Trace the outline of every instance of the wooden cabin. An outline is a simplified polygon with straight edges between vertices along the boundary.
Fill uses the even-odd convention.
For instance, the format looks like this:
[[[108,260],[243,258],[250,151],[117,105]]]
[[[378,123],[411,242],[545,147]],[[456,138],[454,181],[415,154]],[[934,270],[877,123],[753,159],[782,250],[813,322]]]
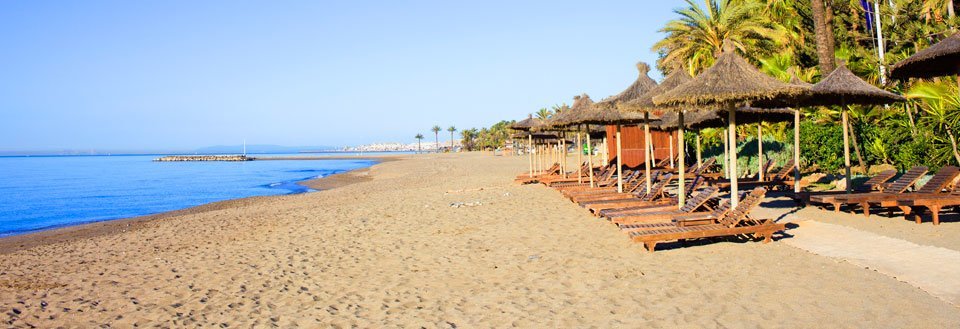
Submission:
[[[635,125],[621,126],[621,132],[623,157],[622,162],[625,166],[633,168],[639,168],[643,166],[645,160],[643,127]],[[673,143],[673,156],[676,157],[679,153],[676,146],[677,132],[669,132],[654,130],[650,130],[651,140],[654,150],[653,160],[655,162],[665,158],[671,154],[671,140]],[[608,139],[607,143],[610,159],[614,159],[617,155],[616,146],[616,125],[608,125],[606,128]]]

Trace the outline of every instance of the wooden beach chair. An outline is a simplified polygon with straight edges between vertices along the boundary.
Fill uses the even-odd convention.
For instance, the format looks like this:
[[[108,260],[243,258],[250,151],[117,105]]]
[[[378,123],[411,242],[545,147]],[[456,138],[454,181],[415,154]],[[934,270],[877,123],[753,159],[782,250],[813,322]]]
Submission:
[[[559,163],[555,163],[542,173],[531,176],[528,174],[523,174],[516,177],[515,182],[522,184],[529,184],[536,183],[540,181],[540,179],[551,177],[560,173]]]
[[[620,202],[653,201],[665,195],[665,189],[672,179],[673,175],[668,173],[667,174],[661,175],[655,183],[651,187],[650,193],[647,193],[645,188],[636,190],[634,193],[622,193],[615,195],[616,199],[610,200],[590,201],[578,203],[583,207],[587,208],[593,211],[592,207],[597,206],[603,207],[602,205]]]
[[[725,206],[719,202],[708,205],[719,192],[716,187],[706,187],[687,200],[683,207],[679,209],[672,205],[664,206],[635,207],[627,209],[611,209],[612,211],[605,213],[601,211],[601,216],[605,217],[613,223],[619,226],[627,224],[665,221],[669,221],[686,216],[699,213],[703,216],[709,213],[718,212],[713,215],[719,216],[727,211],[729,203]]]
[[[849,194],[846,193],[834,195],[816,195],[810,196],[810,203],[820,204],[824,205],[828,204],[832,206],[835,212],[839,212],[841,205],[845,204],[842,198],[856,197],[860,197],[868,195],[897,194],[903,193],[913,186],[928,172],[928,168],[924,166],[916,166],[906,172],[883,190],[878,192],[853,193]]]
[[[643,243],[646,249],[650,252],[654,251],[659,242],[729,236],[746,236],[754,238],[762,238],[764,243],[769,243],[772,239],[773,234],[786,229],[785,224],[774,222],[768,219],[753,219],[748,216],[749,212],[761,202],[765,194],[766,188],[758,187],[751,192],[749,196],[740,202],[737,207],[731,210],[722,218],[710,219],[679,220],[671,223],[659,224],[645,224],[650,226],[629,231],[630,238],[636,242]]]
[[[578,169],[577,171],[569,172],[564,175],[563,173],[547,178],[540,179],[540,182],[544,184],[549,185],[553,183],[568,182],[578,182],[577,173],[586,177],[589,175],[589,171],[593,168],[590,168],[588,163],[584,162]]]
[[[593,201],[594,202],[582,202],[581,205],[588,209],[599,217],[601,211],[609,209],[619,209],[636,207],[659,206],[677,206],[679,200],[678,196],[673,196],[667,197],[663,186],[654,185],[651,189],[651,193],[647,194],[644,188],[638,193],[627,198],[623,198]],[[695,193],[699,185],[703,181],[701,177],[697,176],[685,183],[685,196],[689,198]],[[671,175],[664,178],[657,183],[667,184],[673,179]]]
[[[638,170],[636,175],[624,183],[623,193],[620,193],[615,185],[575,191],[565,191],[564,195],[574,202],[581,202],[597,200],[601,200],[605,198],[636,192],[636,189],[645,188],[646,178],[643,171]],[[659,176],[659,171],[655,170],[651,172],[652,181],[656,181]]]
[[[940,214],[943,208],[950,207],[960,207],[960,189],[955,188],[952,194],[944,195],[930,195],[923,197],[916,197],[912,199],[902,200],[897,200],[897,205],[904,213],[905,217],[909,218],[910,216],[914,217],[917,224],[921,224],[922,220],[919,209],[925,209],[931,213],[933,224],[940,225]]]
[[[603,167],[599,170],[595,170],[594,177],[594,181],[595,185],[607,181],[616,175],[616,166],[613,164],[609,164]],[[585,176],[582,178],[583,182],[577,181],[575,177],[572,181],[556,182],[549,185],[550,187],[559,188],[568,188],[583,187],[590,188],[589,179],[589,172],[587,172]]]
[[[852,205],[856,204],[860,205],[865,216],[869,218],[872,205],[877,205],[882,208],[886,208],[897,207],[900,200],[922,199],[928,197],[934,197],[941,194],[944,190],[951,186],[960,174],[960,168],[953,166],[947,166],[942,168],[925,184],[915,192],[911,193],[868,193],[859,195],[855,194],[840,196],[835,199],[839,202]]]
[[[684,222],[684,225],[692,225],[696,223],[703,224],[709,224],[724,219],[735,209],[730,207],[730,199],[722,199],[716,208],[708,212],[697,212],[678,214],[664,218],[652,219],[657,216],[651,216],[641,221],[635,221],[631,223],[619,223],[618,226],[622,231],[626,232],[638,230],[643,230],[667,227],[671,225],[675,225],[679,222]],[[750,211],[762,201],[766,191],[757,191],[763,187],[759,187],[749,192],[741,193],[742,198],[738,207],[744,214]]]
[[[868,179],[868,180],[852,189],[856,193],[864,193],[874,191],[883,191],[888,184],[887,182],[894,178],[897,174],[897,170],[888,170],[880,173]],[[808,192],[792,193],[788,195],[801,204],[807,205],[812,204],[811,197],[816,196],[836,196],[846,194],[846,191],[825,191],[821,192]]]

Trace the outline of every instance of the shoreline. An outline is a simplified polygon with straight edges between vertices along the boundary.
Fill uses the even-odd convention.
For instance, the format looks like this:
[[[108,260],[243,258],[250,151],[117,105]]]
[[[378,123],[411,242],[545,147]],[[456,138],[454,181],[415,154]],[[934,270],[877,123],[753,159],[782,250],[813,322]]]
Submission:
[[[39,230],[0,238],[0,255],[7,254],[40,246],[62,243],[142,229],[149,223],[164,219],[190,215],[244,206],[260,202],[268,202],[273,198],[288,196],[290,194],[281,194],[266,196],[255,196],[218,201],[181,209],[147,215],[105,220]],[[308,193],[315,193],[335,189],[349,185],[370,180],[369,173],[370,169],[382,163],[403,160],[398,156],[376,156],[374,157],[329,157],[281,158],[268,160],[367,160],[378,161],[371,166],[342,172],[319,178],[307,179],[295,183],[316,190]]]

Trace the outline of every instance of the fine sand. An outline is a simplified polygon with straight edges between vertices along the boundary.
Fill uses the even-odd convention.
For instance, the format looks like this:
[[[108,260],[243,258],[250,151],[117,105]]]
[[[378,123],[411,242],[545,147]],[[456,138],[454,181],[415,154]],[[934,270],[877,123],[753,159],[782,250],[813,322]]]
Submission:
[[[103,223],[112,229],[90,235],[77,228],[72,236],[29,243],[30,235],[0,249],[0,309],[7,326],[70,327],[195,326],[368,327],[640,327],[960,327],[960,310],[921,290],[875,271],[809,253],[782,243],[716,242],[692,246],[664,245],[664,250],[648,254],[609,224],[595,218],[548,187],[513,185],[512,178],[527,167],[526,158],[470,154],[411,156],[340,176],[331,190],[299,195],[242,199],[137,221],[134,225]],[[956,223],[946,223],[938,229],[957,231]]]

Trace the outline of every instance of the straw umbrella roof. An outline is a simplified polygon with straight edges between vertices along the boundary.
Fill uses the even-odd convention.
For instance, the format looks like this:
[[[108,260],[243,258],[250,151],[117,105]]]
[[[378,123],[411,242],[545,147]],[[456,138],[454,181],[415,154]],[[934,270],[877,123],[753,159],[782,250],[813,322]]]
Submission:
[[[960,74],[960,33],[951,36],[895,64],[890,71],[890,77],[897,79],[904,80],[911,77],[920,78],[928,78]]]
[[[689,82],[685,83],[662,95],[653,97],[654,103],[658,105],[694,105],[705,106],[739,104],[762,100],[783,99],[793,98],[805,94],[804,88],[782,82],[761,72],[734,51],[732,44],[725,43],[723,52],[719,57],[714,65]]]
[[[774,109],[747,107],[736,108],[737,123],[748,124],[763,122],[791,122],[794,118],[794,110],[780,108]],[[691,129],[714,128],[727,127],[727,117],[714,110],[706,111],[693,111],[687,112],[684,116],[684,127]],[[657,127],[663,130],[673,130],[678,128],[678,113],[671,111],[664,114],[661,118],[661,122]]]
[[[857,104],[872,105],[887,104],[906,100],[902,96],[880,89],[872,85],[861,79],[848,69],[845,64],[841,62],[835,70],[822,80],[811,88],[812,97],[807,99],[802,103],[805,105],[836,105]]]
[[[538,125],[533,126],[530,130],[536,132],[551,131],[560,131],[566,125],[560,123],[560,120],[571,111],[571,107],[565,104],[558,109],[558,113],[556,113],[545,119],[541,119]],[[575,100],[581,96],[575,96],[574,98]]]
[[[534,118],[532,114],[525,119],[515,123],[508,128],[515,130],[524,131],[528,131],[534,127],[540,124],[540,118]]]
[[[580,119],[589,112],[593,111],[594,101],[585,93],[574,97],[573,105],[561,112],[550,121],[551,126],[556,127],[560,127],[574,125],[583,123]]]
[[[665,93],[685,83],[689,82],[692,78],[684,69],[676,68],[658,85],[637,98],[629,101],[618,104],[618,109],[625,112],[644,112],[665,109],[669,106],[657,107],[653,101],[654,97]]]
[[[657,86],[657,82],[648,76],[650,69],[649,65],[643,62],[638,62],[636,66],[639,72],[639,76],[629,87],[618,94],[607,98],[597,104],[597,107],[601,109],[615,108],[618,104],[627,102],[636,99],[645,94]]]
[[[650,68],[646,63],[638,62],[636,66],[639,72],[638,78],[626,89],[616,95],[609,97],[598,103],[594,104],[593,108],[589,111],[581,112],[575,121],[579,123],[605,124],[628,123],[642,122],[645,121],[642,115],[623,112],[618,109],[619,105],[637,99],[657,86],[657,82],[648,76]]]

